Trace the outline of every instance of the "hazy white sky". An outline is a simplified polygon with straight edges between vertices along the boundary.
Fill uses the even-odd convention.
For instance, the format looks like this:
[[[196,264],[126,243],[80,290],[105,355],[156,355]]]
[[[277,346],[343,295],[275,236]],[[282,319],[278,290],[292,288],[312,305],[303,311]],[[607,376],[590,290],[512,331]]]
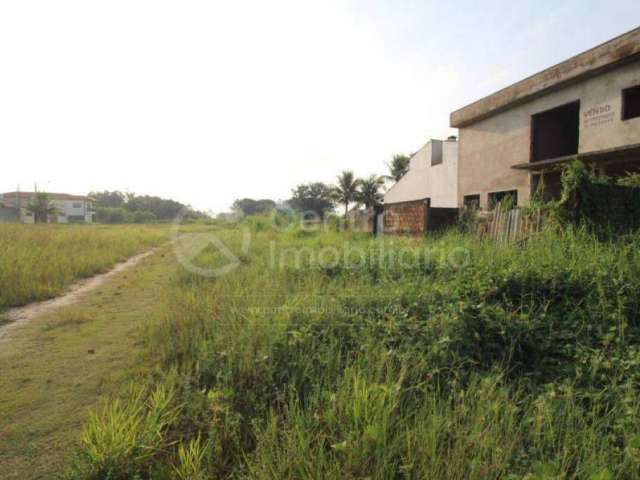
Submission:
[[[45,190],[86,193],[92,190],[117,189],[173,198],[201,209],[226,210],[236,197],[285,199],[296,184],[311,181],[331,182],[342,169],[352,169],[359,175],[384,172],[392,153],[414,151],[430,138],[441,138],[456,132],[448,127],[449,112],[495,90],[637,26],[639,20],[637,0],[604,1],[486,1],[480,2],[327,0],[321,1],[166,1],[158,0],[62,1],[0,0],[0,191],[33,189],[34,181]]]

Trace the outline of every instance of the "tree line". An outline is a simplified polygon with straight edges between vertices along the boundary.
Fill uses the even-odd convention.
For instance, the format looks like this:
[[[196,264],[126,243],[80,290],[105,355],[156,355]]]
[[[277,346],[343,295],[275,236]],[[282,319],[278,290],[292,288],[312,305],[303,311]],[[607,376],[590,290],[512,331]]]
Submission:
[[[285,202],[289,207],[300,212],[313,212],[320,218],[333,211],[339,206],[344,207],[344,217],[348,215],[349,205],[361,205],[368,209],[375,208],[381,205],[384,196],[383,191],[386,180],[398,181],[408,172],[410,156],[398,154],[393,156],[392,161],[387,164],[389,171],[388,175],[379,175],[373,174],[364,178],[359,178],[350,170],[343,171],[337,178],[335,184],[331,185],[320,182],[313,182],[299,185],[292,190],[291,197]],[[246,215],[266,213],[276,208],[276,202],[268,199],[258,200],[243,198],[235,201],[232,207],[233,211],[239,214]]]
[[[174,200],[148,195],[138,195],[130,192],[108,191],[92,192],[88,195],[95,200],[96,220],[101,223],[151,223],[159,221],[170,221],[180,214],[187,218],[193,219],[207,217],[204,213],[196,211],[189,206]]]
[[[357,178],[351,170],[344,171],[338,176],[335,185],[329,185],[322,182],[313,182],[299,185],[292,190],[291,197],[285,202],[289,207],[299,212],[314,212],[320,219],[340,205],[344,207],[344,215],[347,216],[350,205],[361,205],[368,209],[377,207],[382,203],[385,180],[398,181],[409,169],[409,156],[398,154],[388,163],[389,175],[373,175],[363,178]],[[155,196],[143,195],[127,192],[105,190],[100,192],[92,192],[88,195],[93,199],[97,222],[110,224],[133,223],[149,223],[174,220],[180,213],[185,219],[209,218],[207,214],[195,210],[189,206],[176,201]],[[274,210],[277,206],[275,201],[268,199],[257,200],[248,198],[235,200],[232,206],[233,212],[245,215],[265,213]],[[46,222],[48,217],[57,213],[57,209],[46,192],[38,192],[27,208],[34,213],[36,222]]]

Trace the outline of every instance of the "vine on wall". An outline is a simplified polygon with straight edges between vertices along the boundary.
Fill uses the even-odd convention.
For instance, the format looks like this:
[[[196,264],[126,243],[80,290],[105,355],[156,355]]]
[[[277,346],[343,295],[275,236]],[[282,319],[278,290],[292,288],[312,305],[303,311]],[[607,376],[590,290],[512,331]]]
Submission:
[[[568,221],[574,224],[585,225],[599,234],[624,234],[640,229],[640,188],[638,188],[637,175],[632,174],[616,181],[607,177],[593,174],[584,163],[574,160],[565,167],[562,176],[562,198],[557,202],[557,212],[564,221]]]

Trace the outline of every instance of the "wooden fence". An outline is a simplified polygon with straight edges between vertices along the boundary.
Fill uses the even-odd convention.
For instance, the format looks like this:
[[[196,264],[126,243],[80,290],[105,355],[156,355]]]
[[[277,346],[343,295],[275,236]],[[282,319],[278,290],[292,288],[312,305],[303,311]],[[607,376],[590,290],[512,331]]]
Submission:
[[[478,233],[481,238],[490,238],[501,243],[517,242],[527,238],[532,235],[540,231],[543,222],[543,218],[540,211],[530,214],[523,213],[521,209],[503,210],[499,206],[491,213],[492,217],[488,221],[480,224],[478,228]]]

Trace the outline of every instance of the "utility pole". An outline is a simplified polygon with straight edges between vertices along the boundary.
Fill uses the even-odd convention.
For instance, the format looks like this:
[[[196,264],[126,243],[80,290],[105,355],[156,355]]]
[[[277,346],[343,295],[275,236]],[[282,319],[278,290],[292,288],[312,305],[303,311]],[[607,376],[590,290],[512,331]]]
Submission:
[[[18,221],[21,222],[22,220],[20,196],[20,186],[18,183],[17,187],[16,198],[16,202],[18,214]]]

